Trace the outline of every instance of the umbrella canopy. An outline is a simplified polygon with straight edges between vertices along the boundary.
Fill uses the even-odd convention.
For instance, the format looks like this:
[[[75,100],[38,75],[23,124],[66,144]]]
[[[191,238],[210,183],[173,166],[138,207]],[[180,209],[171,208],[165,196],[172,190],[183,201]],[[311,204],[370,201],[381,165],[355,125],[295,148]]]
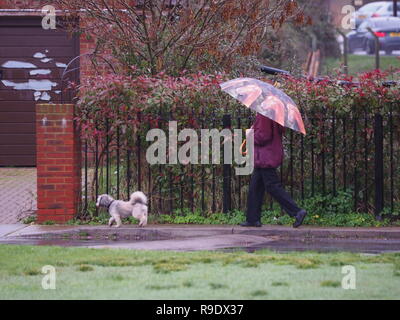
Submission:
[[[259,80],[251,78],[238,78],[223,83],[220,85],[222,90],[226,92],[249,108],[273,120],[283,126],[294,130],[300,132],[305,135],[306,133],[304,124],[300,113],[296,105],[291,98],[282,91],[269,84]]]

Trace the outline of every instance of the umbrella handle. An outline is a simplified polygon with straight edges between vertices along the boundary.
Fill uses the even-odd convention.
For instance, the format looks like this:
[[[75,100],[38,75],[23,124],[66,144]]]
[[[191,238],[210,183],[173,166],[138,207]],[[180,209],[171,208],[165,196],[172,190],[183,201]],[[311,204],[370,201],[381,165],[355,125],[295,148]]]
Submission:
[[[244,139],[244,140],[240,147],[240,154],[241,152],[242,156],[246,156],[248,152],[247,149],[247,147],[245,151],[242,150],[246,147],[247,140],[246,142],[246,139]]]

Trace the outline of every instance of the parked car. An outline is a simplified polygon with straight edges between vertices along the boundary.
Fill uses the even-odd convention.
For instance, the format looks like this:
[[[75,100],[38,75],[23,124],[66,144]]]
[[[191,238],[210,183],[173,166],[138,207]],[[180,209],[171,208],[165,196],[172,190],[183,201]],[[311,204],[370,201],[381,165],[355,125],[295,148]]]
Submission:
[[[400,17],[387,17],[385,18],[371,18],[361,24],[357,30],[351,32],[347,35],[348,39],[348,52],[352,53],[358,49],[366,50],[369,55],[375,52],[375,37],[368,31],[368,27],[372,29],[372,30],[379,39],[380,49],[385,51],[387,54],[391,54],[393,50],[400,50]]]
[[[375,2],[369,3],[363,6],[355,12],[355,18],[356,28],[358,28],[361,24],[361,23],[370,18],[380,9],[383,7],[387,7],[388,4],[393,3],[389,1],[379,1]]]
[[[394,16],[393,1],[390,1],[390,2],[383,4],[377,11],[373,13],[371,17],[387,17]],[[398,4],[397,15],[400,16],[400,3]]]

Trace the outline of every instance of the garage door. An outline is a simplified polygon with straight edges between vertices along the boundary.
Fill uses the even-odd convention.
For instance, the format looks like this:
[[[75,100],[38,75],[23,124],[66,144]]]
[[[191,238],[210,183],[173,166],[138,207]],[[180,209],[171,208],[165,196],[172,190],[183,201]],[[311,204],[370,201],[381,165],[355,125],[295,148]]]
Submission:
[[[67,64],[75,57],[79,55],[79,42],[78,37],[70,37],[59,25],[56,30],[46,30],[41,27],[41,17],[1,17],[0,22],[0,166],[35,166],[36,162],[35,131],[35,103],[57,103],[61,101],[68,102],[67,94],[61,92],[69,81],[78,81],[78,71],[70,73],[61,81],[62,75]],[[77,60],[71,68],[78,68]]]

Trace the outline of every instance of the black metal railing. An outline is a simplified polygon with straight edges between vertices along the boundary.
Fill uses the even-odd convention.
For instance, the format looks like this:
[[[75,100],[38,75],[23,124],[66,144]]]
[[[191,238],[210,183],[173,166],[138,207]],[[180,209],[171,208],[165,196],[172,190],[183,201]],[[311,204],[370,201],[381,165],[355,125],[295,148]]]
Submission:
[[[385,208],[392,213],[399,202],[400,180],[400,115],[391,111],[387,114],[365,114],[350,118],[333,114],[306,119],[307,136],[304,136],[287,129],[284,138],[285,161],[280,170],[282,180],[286,188],[295,199],[302,200],[319,195],[336,197],[340,191],[352,194],[353,211],[375,213],[378,217]],[[99,194],[106,193],[120,199],[127,199],[130,193],[140,189],[148,195],[150,211],[154,214],[161,213],[170,213],[176,210],[202,211],[202,213],[225,212],[237,209],[245,211],[249,176],[236,176],[232,165],[227,164],[213,165],[187,164],[167,165],[149,165],[146,160],[146,151],[150,144],[145,138],[146,132],[152,128],[152,124],[146,124],[147,129],[128,136],[120,127],[116,132],[102,138],[90,139],[84,143],[83,176],[83,212],[95,210],[93,204]],[[233,114],[228,114],[199,119],[200,126],[196,130],[218,128],[244,129],[250,127],[255,115],[248,110],[239,110]],[[268,197],[266,201],[267,207],[271,208],[276,204]],[[169,118],[159,119],[163,128],[168,122]],[[108,128],[108,121],[101,126]]]

